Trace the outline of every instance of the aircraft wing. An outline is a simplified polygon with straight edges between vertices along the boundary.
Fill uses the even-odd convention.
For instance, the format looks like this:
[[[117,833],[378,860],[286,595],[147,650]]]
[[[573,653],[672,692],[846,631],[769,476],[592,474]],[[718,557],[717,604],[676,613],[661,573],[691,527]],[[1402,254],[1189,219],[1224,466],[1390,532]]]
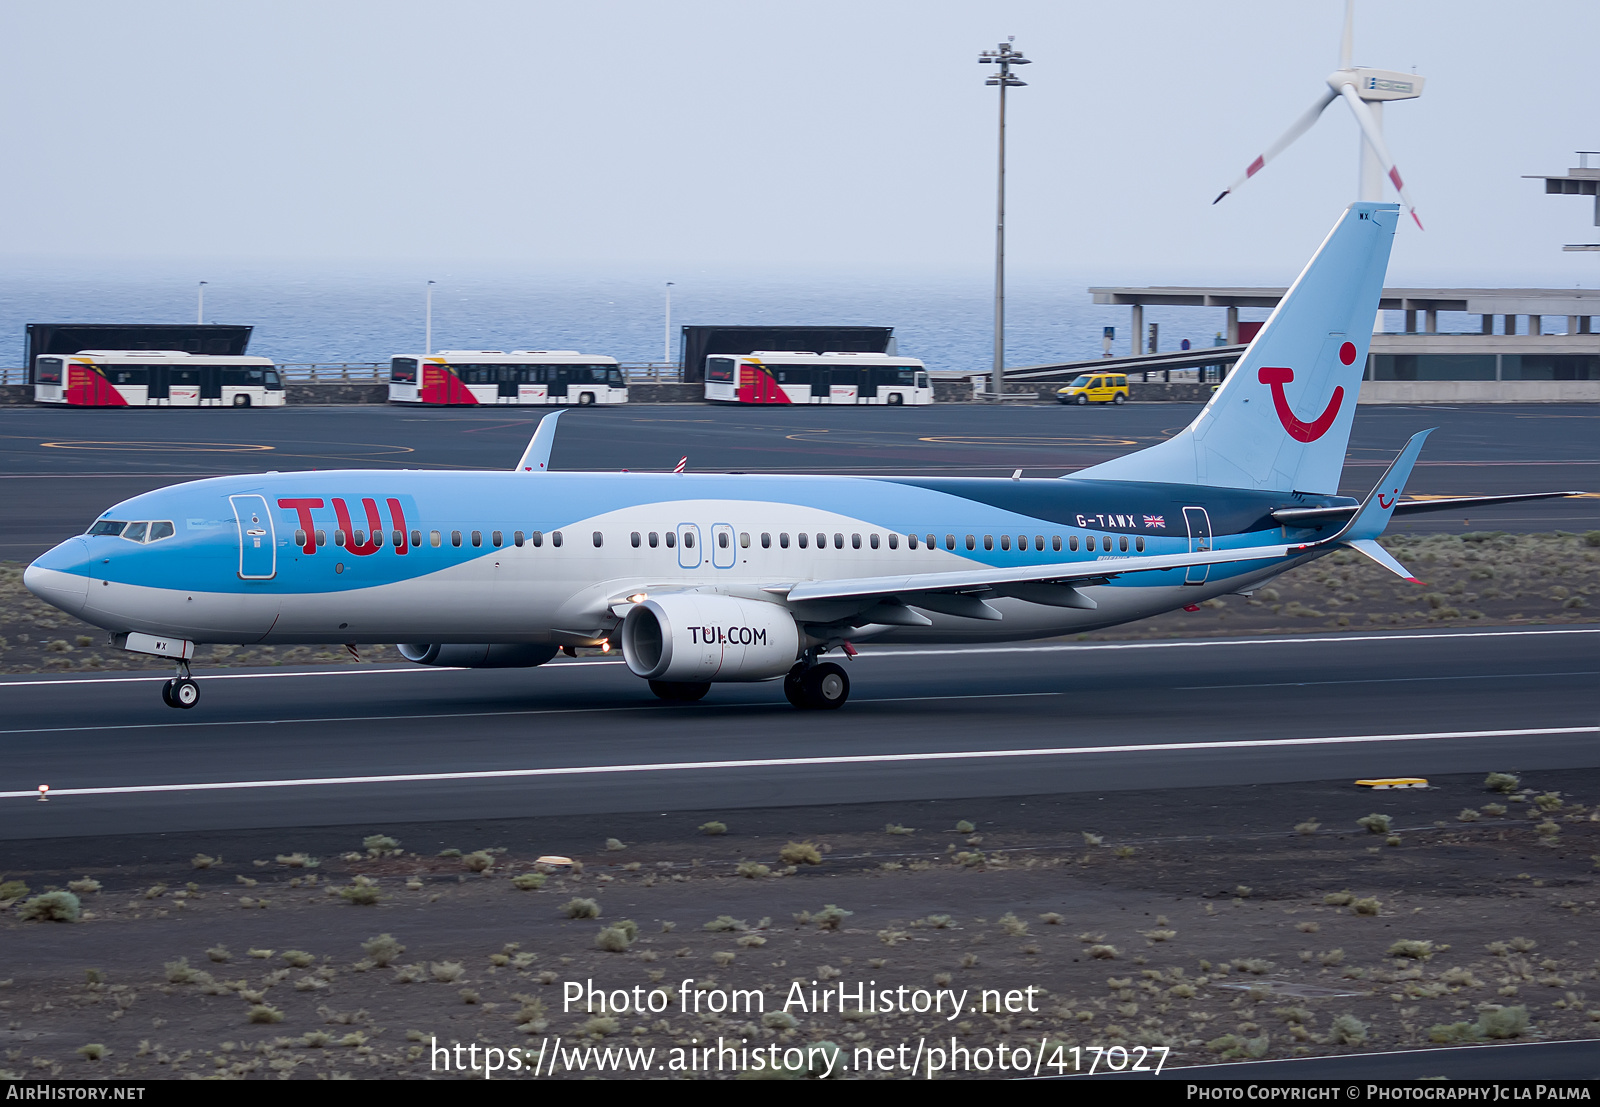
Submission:
[[[1280,560],[1313,549],[1311,544],[1264,546],[1152,556],[1124,557],[1003,569],[977,569],[918,574],[798,582],[794,584],[767,586],[764,591],[782,596],[792,603],[815,601],[892,597],[918,607],[920,598],[938,600],[940,593],[959,594],[1005,589],[1016,586],[1063,585],[1103,581],[1126,574],[1249,561]],[[1071,603],[1070,588],[1063,588],[1060,606],[1091,606],[1093,601]]]
[[[1587,493],[1564,491],[1472,497],[1444,497],[1430,499],[1402,501],[1393,508],[1393,515],[1402,516],[1542,499],[1581,496]],[[1272,518],[1277,522],[1291,526],[1314,526],[1322,523],[1347,520],[1354,516],[1360,508],[1359,504],[1306,508],[1282,508],[1272,512]]]

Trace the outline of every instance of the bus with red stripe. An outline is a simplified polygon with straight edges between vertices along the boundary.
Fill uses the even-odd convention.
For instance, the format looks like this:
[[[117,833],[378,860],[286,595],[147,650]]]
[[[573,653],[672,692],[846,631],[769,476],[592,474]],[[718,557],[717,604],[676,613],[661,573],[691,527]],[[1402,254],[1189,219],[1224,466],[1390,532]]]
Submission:
[[[933,391],[927,370],[920,361],[887,354],[848,352],[759,351],[741,355],[712,355],[707,357],[704,396],[709,401],[767,404],[873,404],[893,406],[933,403]]]
[[[283,381],[271,359],[251,356],[220,356],[156,350],[114,351],[91,350],[69,355],[38,355],[32,368],[35,401],[42,404],[119,407],[169,406],[180,407],[271,407],[285,405]]]
[[[392,403],[446,405],[509,404],[532,405],[575,405],[616,404],[628,401],[627,381],[616,359],[566,351],[520,350],[508,352],[493,350],[447,350],[428,355],[401,355],[392,357],[388,399]]]

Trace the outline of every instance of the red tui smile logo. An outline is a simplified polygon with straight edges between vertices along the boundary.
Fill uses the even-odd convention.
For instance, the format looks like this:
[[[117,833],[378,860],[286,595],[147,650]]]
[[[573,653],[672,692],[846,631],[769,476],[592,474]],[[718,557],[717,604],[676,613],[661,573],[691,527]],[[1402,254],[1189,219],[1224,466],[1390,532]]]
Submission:
[[[1262,367],[1258,374],[1259,381],[1270,386],[1276,412],[1285,430],[1293,439],[1305,443],[1314,442],[1325,434],[1338,414],[1344,394],[1343,387],[1336,387],[1325,410],[1313,421],[1308,423],[1296,417],[1288,402],[1283,385],[1294,380],[1294,370],[1286,367]]]

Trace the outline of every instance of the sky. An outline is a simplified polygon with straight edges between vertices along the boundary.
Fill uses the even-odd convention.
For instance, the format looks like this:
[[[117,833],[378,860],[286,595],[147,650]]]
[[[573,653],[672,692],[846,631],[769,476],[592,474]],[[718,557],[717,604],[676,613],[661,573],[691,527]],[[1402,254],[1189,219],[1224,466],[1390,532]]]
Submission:
[[[0,75],[0,145],[12,162],[0,179],[0,267],[13,275],[136,272],[177,281],[211,269],[360,273],[421,281],[440,271],[667,280],[985,280],[993,265],[997,97],[976,57],[1010,34],[1030,60],[1008,109],[1008,263],[1019,278],[1084,284],[1288,283],[1356,192],[1358,129],[1345,106],[1336,102],[1306,136],[1220,205],[1211,200],[1318,96],[1338,58],[1341,0],[1082,3],[918,0],[475,2],[0,2],[0,36],[10,45]],[[1600,283],[1600,254],[1562,254],[1562,243],[1600,241],[1589,199],[1547,196],[1522,174],[1564,172],[1579,147],[1600,147],[1595,115],[1600,5],[1590,0],[1362,0],[1356,5],[1355,62],[1424,75],[1422,98],[1389,105],[1384,130],[1427,230],[1401,229],[1388,284],[1567,286]]]

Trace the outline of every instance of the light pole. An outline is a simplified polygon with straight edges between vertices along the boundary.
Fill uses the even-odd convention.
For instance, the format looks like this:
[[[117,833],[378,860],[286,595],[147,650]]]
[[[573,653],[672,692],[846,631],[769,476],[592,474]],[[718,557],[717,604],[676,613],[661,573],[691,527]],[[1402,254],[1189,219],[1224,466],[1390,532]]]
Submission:
[[[435,281],[429,279],[426,283],[425,340],[425,356],[431,356],[431,338],[432,326],[431,322],[432,308],[432,295]]]
[[[1011,75],[1011,66],[1031,63],[1013,48],[1014,35],[993,51],[984,51],[978,60],[982,64],[995,64],[1000,66],[998,75],[986,79],[986,85],[999,87],[998,196],[997,203],[994,349],[991,398],[998,403],[1002,399],[1004,382],[1004,230],[1005,204],[1005,123],[1006,91],[1008,87],[1024,87],[1027,83]]]
[[[663,363],[664,368],[670,365],[671,359],[671,292],[674,282],[668,281],[665,286],[664,348]]]
[[[203,280],[198,282],[197,315],[197,325],[203,324],[204,288],[208,282]]]

